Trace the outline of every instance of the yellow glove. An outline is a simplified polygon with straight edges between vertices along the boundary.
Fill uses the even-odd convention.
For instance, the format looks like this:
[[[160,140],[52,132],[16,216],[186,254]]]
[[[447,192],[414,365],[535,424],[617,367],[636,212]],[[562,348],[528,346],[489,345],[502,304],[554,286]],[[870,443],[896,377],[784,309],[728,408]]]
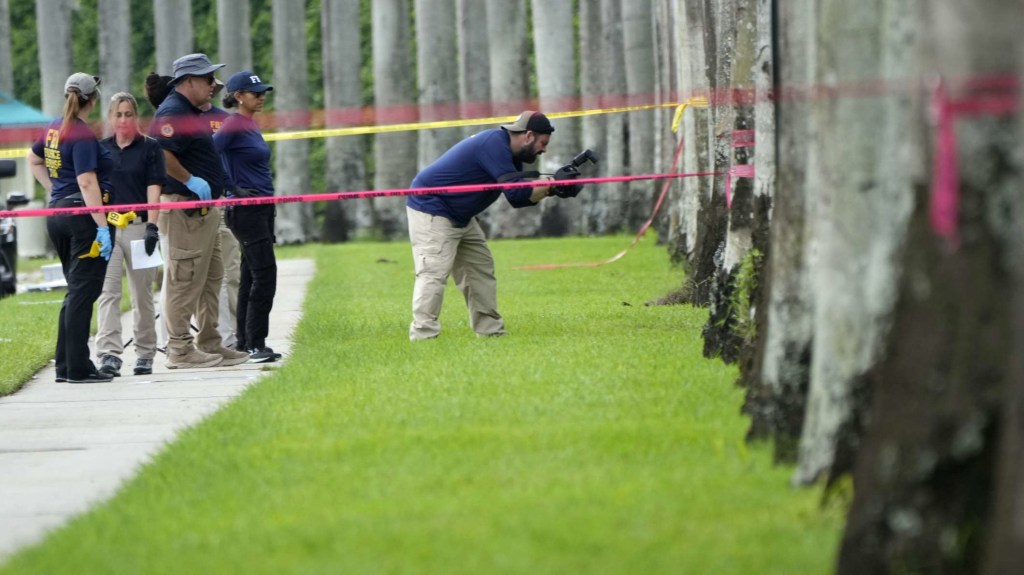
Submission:
[[[109,212],[107,216],[107,222],[119,229],[125,229],[131,222],[137,218],[136,212],[132,211],[125,213]]]

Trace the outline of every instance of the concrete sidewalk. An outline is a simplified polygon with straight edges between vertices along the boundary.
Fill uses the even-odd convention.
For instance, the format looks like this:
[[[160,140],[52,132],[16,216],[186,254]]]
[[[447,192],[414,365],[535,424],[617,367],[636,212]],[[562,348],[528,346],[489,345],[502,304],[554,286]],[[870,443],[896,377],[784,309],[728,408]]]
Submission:
[[[54,383],[55,373],[52,364],[39,372],[19,393],[0,399],[0,560],[24,546],[39,541],[49,531],[113,495],[120,485],[176,434],[218,409],[261,376],[263,367],[277,364],[244,364],[234,367],[187,370],[167,370],[163,354],[157,354],[152,376],[132,376],[136,358],[133,346],[123,356],[122,376],[110,383],[83,385]],[[300,318],[305,289],[315,270],[312,260],[282,260],[278,262],[278,284],[267,345],[289,358],[291,336]],[[123,317],[123,337],[127,340],[132,334],[130,312]]]

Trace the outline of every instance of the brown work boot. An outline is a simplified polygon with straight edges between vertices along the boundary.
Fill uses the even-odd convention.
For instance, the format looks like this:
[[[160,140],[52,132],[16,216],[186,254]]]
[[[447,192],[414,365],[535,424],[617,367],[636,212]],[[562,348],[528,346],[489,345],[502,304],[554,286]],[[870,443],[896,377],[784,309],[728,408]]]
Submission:
[[[249,354],[231,349],[222,346],[214,350],[211,350],[209,353],[220,355],[223,359],[219,365],[220,367],[237,365],[245,363],[249,360]]]
[[[194,348],[183,354],[176,353],[169,351],[166,366],[170,369],[179,369],[202,368],[215,367],[221,365],[223,359],[221,355],[207,353]]]

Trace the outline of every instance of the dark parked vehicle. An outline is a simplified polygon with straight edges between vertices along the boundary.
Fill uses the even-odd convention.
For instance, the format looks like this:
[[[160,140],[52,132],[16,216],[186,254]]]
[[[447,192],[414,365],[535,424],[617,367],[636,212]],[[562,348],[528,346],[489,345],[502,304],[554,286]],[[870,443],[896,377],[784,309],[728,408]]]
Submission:
[[[17,238],[16,220],[12,218],[0,218],[0,298],[14,294],[16,290]],[[17,206],[26,205],[29,201],[22,192],[10,192],[6,200],[6,209],[10,210]],[[7,178],[15,176],[17,171],[17,165],[14,160],[0,159],[0,178]]]

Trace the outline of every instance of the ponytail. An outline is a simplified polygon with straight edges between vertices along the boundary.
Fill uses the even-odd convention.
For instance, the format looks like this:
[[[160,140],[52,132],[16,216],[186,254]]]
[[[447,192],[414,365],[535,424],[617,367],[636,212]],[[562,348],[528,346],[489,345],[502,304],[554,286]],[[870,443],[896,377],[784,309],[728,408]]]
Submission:
[[[222,99],[222,103],[224,107],[229,109],[239,106],[239,101],[235,98],[234,93],[227,93]]]
[[[71,88],[67,91],[65,103],[63,109],[63,117],[60,132],[61,137],[65,136],[79,115],[83,105],[87,103],[90,99],[82,97],[79,91],[75,88]]]

